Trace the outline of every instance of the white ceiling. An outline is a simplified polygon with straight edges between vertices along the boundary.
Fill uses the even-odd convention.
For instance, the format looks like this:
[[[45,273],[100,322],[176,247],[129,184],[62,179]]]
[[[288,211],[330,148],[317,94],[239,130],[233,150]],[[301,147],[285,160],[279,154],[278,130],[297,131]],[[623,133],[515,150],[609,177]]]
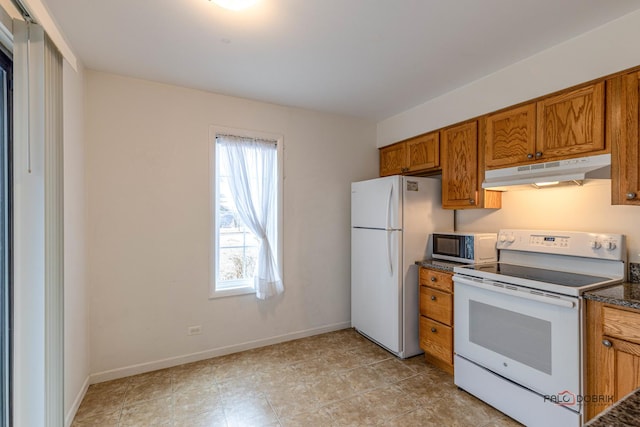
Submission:
[[[227,12],[208,0],[43,0],[76,53],[88,68],[274,103],[380,120],[394,115],[640,8],[640,0],[263,0],[246,12]]]

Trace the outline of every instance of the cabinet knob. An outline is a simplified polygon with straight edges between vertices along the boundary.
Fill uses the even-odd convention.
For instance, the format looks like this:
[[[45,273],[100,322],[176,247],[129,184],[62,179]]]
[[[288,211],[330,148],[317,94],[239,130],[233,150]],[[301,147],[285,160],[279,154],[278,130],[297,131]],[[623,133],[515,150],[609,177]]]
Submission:
[[[527,156],[528,159],[531,159],[535,156],[531,153],[528,153]]]
[[[431,276],[430,280],[432,281],[430,282],[435,282],[437,280],[435,276]]]
[[[436,299],[436,296],[433,295],[429,298],[433,301],[437,300]]]
[[[432,327],[431,330],[432,333],[436,333],[437,331],[435,327]]]
[[[536,152],[535,154],[536,158],[538,158],[542,157],[543,153],[541,152]]]
[[[636,198],[637,196],[638,195],[634,192],[629,192],[626,194],[626,198],[629,200],[632,200]]]
[[[474,203],[475,205],[475,199],[471,198],[469,200],[469,204],[473,205]]]
[[[605,339],[602,342],[602,343],[605,347],[610,348],[612,347],[612,343],[609,340]]]

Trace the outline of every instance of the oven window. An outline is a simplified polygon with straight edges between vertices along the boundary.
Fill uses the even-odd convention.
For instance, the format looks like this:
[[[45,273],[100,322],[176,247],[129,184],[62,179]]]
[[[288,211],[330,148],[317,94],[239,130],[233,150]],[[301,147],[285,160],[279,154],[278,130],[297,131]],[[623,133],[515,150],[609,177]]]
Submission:
[[[551,335],[552,331],[551,322],[471,300],[469,304],[469,338],[471,342],[542,372],[552,375],[552,346]]]
[[[460,256],[459,243],[459,239],[456,237],[437,237],[436,235],[435,241],[436,247],[435,251],[439,254],[458,257]]]

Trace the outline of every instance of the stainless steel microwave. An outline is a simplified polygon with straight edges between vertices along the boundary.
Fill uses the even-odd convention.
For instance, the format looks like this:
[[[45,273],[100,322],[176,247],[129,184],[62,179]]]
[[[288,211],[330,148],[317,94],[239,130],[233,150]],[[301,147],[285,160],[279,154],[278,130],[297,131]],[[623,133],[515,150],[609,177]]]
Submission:
[[[497,262],[497,251],[496,247],[497,239],[497,233],[447,232],[449,233],[433,233],[432,238],[432,253],[434,259],[438,259],[471,264],[477,264],[493,262]]]

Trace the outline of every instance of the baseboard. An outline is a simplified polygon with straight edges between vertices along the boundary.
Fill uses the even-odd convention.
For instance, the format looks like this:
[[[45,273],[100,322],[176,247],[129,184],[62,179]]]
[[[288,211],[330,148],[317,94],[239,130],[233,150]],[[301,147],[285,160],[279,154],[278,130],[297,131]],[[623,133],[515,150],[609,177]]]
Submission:
[[[351,322],[348,321],[305,330],[258,340],[250,341],[229,346],[216,348],[180,356],[148,362],[96,373],[90,375],[88,383],[93,384],[166,368],[234,353],[311,336],[343,329],[351,328]]]
[[[70,427],[76,414],[85,395],[88,389],[90,382],[90,376],[87,376],[81,388],[74,401],[72,406],[66,415],[65,420],[65,427]]]

